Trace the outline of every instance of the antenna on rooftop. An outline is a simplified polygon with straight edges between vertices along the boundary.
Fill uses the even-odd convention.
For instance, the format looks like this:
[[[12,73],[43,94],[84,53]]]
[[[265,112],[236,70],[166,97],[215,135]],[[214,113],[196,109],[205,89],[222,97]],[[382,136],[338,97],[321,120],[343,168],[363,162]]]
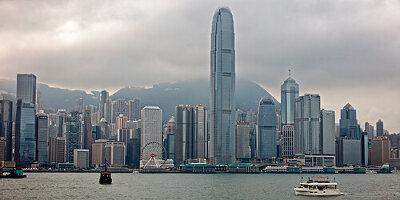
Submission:
[[[291,69],[288,69],[289,77],[291,77]]]

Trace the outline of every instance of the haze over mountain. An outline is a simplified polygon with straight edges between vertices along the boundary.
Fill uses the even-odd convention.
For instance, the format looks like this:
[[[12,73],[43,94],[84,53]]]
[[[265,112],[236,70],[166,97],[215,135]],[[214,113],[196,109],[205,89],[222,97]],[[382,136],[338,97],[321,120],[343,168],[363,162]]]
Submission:
[[[168,120],[170,116],[174,114],[175,105],[196,105],[198,104],[209,105],[209,80],[198,80],[182,81],[171,83],[163,83],[154,85],[152,88],[134,87],[126,87],[119,90],[110,96],[114,100],[123,98],[127,100],[137,97],[141,98],[141,106],[150,105],[158,105],[163,111],[163,120]],[[39,97],[37,98],[41,104],[43,109],[53,111],[63,108],[69,111],[75,110],[77,99],[83,98],[85,106],[86,104],[98,105],[99,101],[99,91],[93,91],[90,95],[82,90],[71,90],[52,87],[38,82],[37,87]],[[280,105],[273,96],[263,88],[254,82],[242,80],[237,80],[236,85],[236,107],[243,110],[248,110],[252,109],[256,112],[259,101],[262,97],[270,97],[274,99],[278,109]],[[16,80],[10,80],[0,79],[0,91],[2,91],[4,98],[15,100],[16,84]]]

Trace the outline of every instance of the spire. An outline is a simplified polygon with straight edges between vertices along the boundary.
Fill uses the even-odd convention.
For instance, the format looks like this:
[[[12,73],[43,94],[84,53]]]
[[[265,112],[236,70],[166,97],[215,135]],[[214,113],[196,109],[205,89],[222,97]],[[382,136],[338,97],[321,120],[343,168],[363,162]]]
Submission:
[[[291,76],[291,69],[290,68],[288,69],[289,79]]]

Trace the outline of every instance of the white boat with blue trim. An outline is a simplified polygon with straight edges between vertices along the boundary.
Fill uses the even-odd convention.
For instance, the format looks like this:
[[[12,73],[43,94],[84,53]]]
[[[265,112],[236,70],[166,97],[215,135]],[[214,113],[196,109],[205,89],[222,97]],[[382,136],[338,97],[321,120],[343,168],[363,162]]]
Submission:
[[[309,196],[320,196],[318,197],[327,196],[339,196],[344,194],[337,188],[337,183],[334,181],[330,181],[328,177],[317,177],[313,179],[311,177],[307,180],[301,182],[299,187],[294,188],[296,195]]]

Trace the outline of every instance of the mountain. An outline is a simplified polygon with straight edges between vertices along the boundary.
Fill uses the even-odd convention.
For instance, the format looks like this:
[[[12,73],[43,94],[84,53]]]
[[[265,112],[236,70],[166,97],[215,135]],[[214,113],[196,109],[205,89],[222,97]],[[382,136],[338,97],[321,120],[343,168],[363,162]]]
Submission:
[[[163,119],[166,120],[174,113],[175,106],[180,104],[187,105],[194,105],[201,104],[209,106],[210,100],[210,95],[209,80],[191,80],[189,81],[183,81],[172,83],[164,83],[155,85],[151,88],[147,89],[134,87],[127,87],[119,90],[110,97],[114,100],[119,99],[131,99],[138,96],[141,100],[141,105],[158,105],[163,111]],[[281,107],[279,103],[270,93],[254,82],[242,80],[237,80],[236,85],[236,91],[235,95],[236,107],[243,110],[257,110],[259,101],[263,97],[269,97],[273,98],[278,108]]]
[[[163,83],[154,85],[152,88],[134,87],[126,87],[121,89],[110,96],[114,100],[122,98],[128,100],[137,97],[141,98],[141,105],[158,105],[163,111],[163,119],[168,120],[170,116],[174,114],[175,105],[194,105],[201,104],[209,106],[210,93],[208,80],[192,80],[188,81],[182,81],[171,83]],[[76,103],[79,98],[83,98],[85,104],[98,105],[99,101],[99,92],[95,91],[89,94],[82,90],[71,90],[52,87],[41,83],[37,83],[38,96],[38,100],[46,110],[53,111],[63,108],[70,112],[76,108]],[[280,105],[267,91],[254,82],[241,80],[237,80],[236,85],[236,107],[243,110],[257,110],[259,101],[263,97],[270,97],[274,99],[278,109]],[[16,86],[15,80],[8,80],[0,79],[0,92],[4,98],[15,100]]]

